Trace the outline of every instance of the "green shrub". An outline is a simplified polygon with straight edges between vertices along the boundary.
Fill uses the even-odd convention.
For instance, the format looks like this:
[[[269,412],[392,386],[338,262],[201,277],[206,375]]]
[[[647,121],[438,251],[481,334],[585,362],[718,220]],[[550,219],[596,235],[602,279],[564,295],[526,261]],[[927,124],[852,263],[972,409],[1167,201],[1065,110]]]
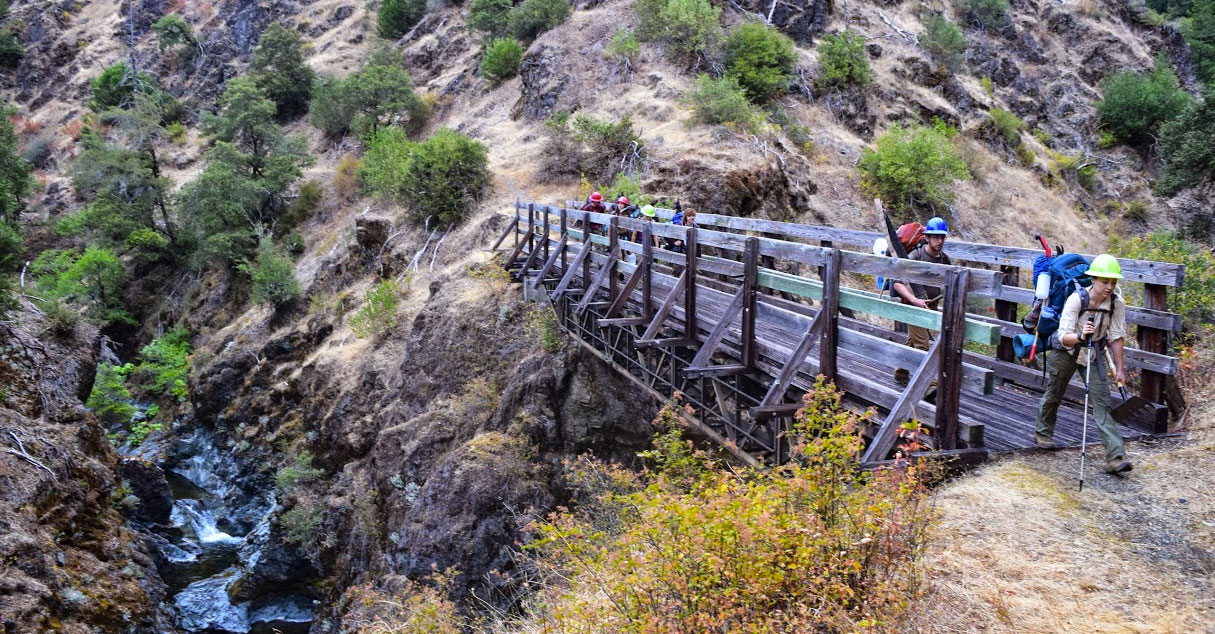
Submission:
[[[130,103],[137,79],[132,72],[126,62],[119,62],[108,67],[96,78],[90,82],[92,97],[88,103],[89,108],[95,112],[99,112],[111,108],[127,107]]]
[[[82,320],[82,316],[77,310],[60,299],[52,299],[43,303],[41,308],[46,318],[48,330],[55,335],[65,339],[74,335],[76,328]]]
[[[173,398],[183,402],[187,395],[187,379],[190,353],[189,334],[185,329],[177,328],[154,339],[140,350],[140,362],[132,368],[132,374],[140,379],[142,389],[153,396]]]
[[[316,74],[304,60],[304,44],[299,34],[276,21],[265,30],[252,54],[248,74],[269,99],[276,104],[276,117],[281,121],[290,120],[307,112],[312,89]]]
[[[250,276],[252,285],[251,298],[254,303],[270,303],[277,307],[298,298],[300,294],[299,281],[295,278],[292,261],[269,237],[263,236],[260,240],[257,259],[255,263],[243,262],[239,268]]]
[[[1208,87],[1215,87],[1215,0],[1194,0],[1187,20],[1183,21],[1183,33],[1186,41],[1189,45],[1195,75]]]
[[[313,179],[302,184],[296,197],[287,208],[276,227],[278,233],[285,234],[301,224],[313,215],[319,207],[324,195],[324,190],[321,183]]]
[[[139,447],[148,435],[163,428],[163,424],[152,420],[158,411],[157,405],[152,405],[144,412],[142,417],[137,416],[132,420],[126,440],[133,447]]]
[[[1170,195],[1184,188],[1198,186],[1215,182],[1215,85],[1207,88],[1202,99],[1193,103],[1173,120],[1161,126],[1159,150],[1164,163],[1164,170],[1157,189],[1163,194]]]
[[[302,544],[311,539],[316,539],[315,533],[323,518],[323,508],[310,499],[298,501],[296,505],[279,516],[279,523],[284,532],[283,539],[287,544]]]
[[[1112,236],[1109,245],[1110,252],[1118,257],[1168,262],[1185,265],[1185,273],[1181,285],[1168,295],[1168,310],[1182,315],[1184,328],[1194,332],[1215,320],[1215,255],[1207,246],[1194,243],[1181,234],[1164,232],[1158,232],[1139,237],[1124,239]],[[1140,293],[1136,285],[1126,285],[1124,292],[1135,294]]]
[[[784,94],[793,76],[794,66],[797,60],[792,40],[778,31],[764,24],[756,22],[747,22],[738,26],[724,42],[726,76],[735,79],[752,101],[762,102]]]
[[[341,97],[349,117],[348,126],[366,143],[383,126],[394,124],[402,127],[411,134],[419,132],[426,121],[428,107],[415,91],[401,52],[386,47],[375,50],[366,66],[342,82]]]
[[[959,0],[957,7],[960,13],[969,21],[978,22],[981,28],[991,27],[1002,23],[1007,19],[1008,5],[1007,0]]]
[[[514,3],[510,0],[473,0],[469,6],[466,22],[470,28],[488,33],[492,37],[498,37],[506,33],[509,15]]]
[[[965,63],[966,40],[958,26],[940,14],[933,14],[925,20],[925,31],[920,39],[920,43],[933,60],[942,66],[952,71],[956,71],[962,68]],[[984,77],[987,83],[983,86],[985,91],[991,94],[991,79]]]
[[[693,58],[710,50],[721,37],[720,14],[722,10],[706,0],[636,0],[633,7],[639,19],[638,36],[644,40],[665,41],[668,50],[676,56],[684,59]]]
[[[121,296],[124,274],[124,267],[116,255],[108,250],[90,246],[81,253],[71,250],[50,250],[40,253],[30,266],[29,270],[42,297],[48,300],[61,300],[82,308],[90,318],[103,323],[125,323],[134,325],[134,321],[123,307]]]
[[[126,375],[130,370],[131,365],[118,366],[105,363],[98,365],[92,390],[85,404],[100,419],[108,425],[127,425],[139,410],[133,403],[133,398],[125,382]]]
[[[519,64],[524,54],[524,49],[520,43],[512,37],[508,37],[494,39],[487,46],[479,67],[479,72],[482,77],[496,82],[512,77],[517,73]]]
[[[364,306],[359,309],[350,319],[350,325],[357,338],[368,338],[383,333],[396,325],[399,305],[399,298],[398,287],[394,280],[387,279],[380,282],[367,293]]]
[[[985,93],[990,97],[994,97],[994,85],[989,76],[984,76],[979,79],[980,86]]]
[[[1097,112],[1105,129],[1112,133],[1117,140],[1139,146],[1151,144],[1161,125],[1179,115],[1189,105],[1190,97],[1181,88],[1177,78],[1162,57],[1154,69],[1145,74],[1121,71],[1102,82],[1102,98],[1097,104]]]
[[[507,32],[520,41],[531,41],[542,33],[551,29],[565,21],[571,13],[571,6],[568,0],[525,0],[519,6],[510,11],[507,21]]]
[[[819,43],[819,57],[821,68],[821,73],[817,81],[821,87],[833,87],[853,84],[864,87],[872,82],[872,72],[865,46],[866,39],[858,33],[848,31],[837,34],[825,34]]]
[[[377,31],[380,37],[392,40],[399,38],[417,24],[425,14],[427,0],[384,0],[377,15]]]
[[[708,125],[724,124],[731,125],[743,130],[752,130],[762,121],[762,115],[757,107],[751,103],[743,89],[733,77],[714,79],[702,73],[697,80],[695,89],[684,97],[692,108],[695,121]]]
[[[622,28],[616,31],[604,50],[604,57],[623,65],[630,70],[640,55],[640,45],[635,33],[630,30]]]
[[[382,131],[374,136],[365,156],[361,174],[368,187],[375,193],[400,202],[406,207],[409,220],[420,225],[439,226],[459,223],[468,215],[491,180],[484,145],[454,131],[443,127],[424,142],[412,143],[399,128],[392,127]]]
[[[172,49],[182,61],[189,62],[194,58],[198,51],[199,45],[191,26],[181,16],[174,14],[170,14],[162,17],[152,24],[152,30],[156,33],[160,52]]]
[[[9,68],[15,68],[24,56],[24,50],[21,45],[17,34],[11,26],[0,27],[0,65]]]
[[[1051,159],[1051,172],[1054,178],[1064,181],[1072,181],[1086,189],[1091,189],[1096,185],[1097,164],[1082,154],[1074,156],[1048,150],[1048,154]]]
[[[296,455],[292,463],[279,468],[275,475],[275,483],[279,492],[285,494],[293,493],[302,485],[308,484],[317,480],[324,474],[324,470],[313,466],[313,455],[306,448]]]
[[[1015,148],[1020,145],[1020,133],[1025,127],[1025,123],[1013,113],[999,108],[994,108],[989,111],[988,126],[1011,148]]]
[[[893,209],[909,214],[921,208],[941,206],[952,200],[951,184],[957,179],[969,179],[971,175],[952,139],[957,131],[939,121],[931,127],[917,126],[906,128],[895,124],[876,140],[876,149],[865,149],[858,164],[862,177],[862,186],[872,194],[880,197]]]

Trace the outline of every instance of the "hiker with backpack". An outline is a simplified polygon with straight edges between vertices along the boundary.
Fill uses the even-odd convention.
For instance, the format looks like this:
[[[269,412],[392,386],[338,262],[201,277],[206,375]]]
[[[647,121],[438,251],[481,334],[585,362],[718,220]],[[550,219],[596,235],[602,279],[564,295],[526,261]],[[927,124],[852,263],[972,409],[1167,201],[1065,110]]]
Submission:
[[[671,224],[691,227],[696,225],[696,212],[693,210],[684,210],[681,205],[680,201],[676,200],[674,207],[675,212],[671,220]],[[683,239],[671,238],[666,238],[666,249],[673,252],[682,253],[685,251],[685,245]]]
[[[1124,444],[1110,411],[1112,400],[1109,381],[1103,359],[1108,348],[1114,367],[1115,382],[1121,383],[1125,381],[1124,356],[1125,318],[1126,304],[1117,288],[1118,279],[1124,279],[1117,259],[1106,253],[1093,259],[1084,272],[1085,280],[1075,275],[1070,282],[1074,288],[1058,313],[1058,327],[1050,337],[1046,367],[1048,386],[1039,406],[1034,437],[1037,446],[1046,449],[1056,448],[1053,438],[1059,404],[1072,377],[1081,368],[1088,378],[1087,389],[1093,408],[1093,417],[1099,430],[1105,450],[1106,472],[1112,474],[1130,471],[1133,464],[1125,459]],[[1045,308],[1036,329],[1042,332],[1047,313]],[[1052,280],[1052,297],[1056,294]],[[1056,267],[1051,265],[1052,278]],[[1054,324],[1045,324],[1048,329]]]
[[[923,231],[923,242],[913,236],[912,241],[921,243],[908,253],[908,259],[937,264],[951,265],[951,260],[944,250],[944,244],[948,234],[947,222],[942,218],[936,217],[929,220]],[[935,310],[942,295],[941,289],[933,287],[923,287],[921,297],[917,295],[910,284],[902,281],[894,281],[891,288],[893,295],[899,297],[902,303],[928,309]],[[932,334],[927,328],[908,324],[908,346],[925,351],[930,349]],[[896,368],[895,381],[902,383],[909,381],[910,375],[906,368]],[[899,236],[902,243],[904,236]]]

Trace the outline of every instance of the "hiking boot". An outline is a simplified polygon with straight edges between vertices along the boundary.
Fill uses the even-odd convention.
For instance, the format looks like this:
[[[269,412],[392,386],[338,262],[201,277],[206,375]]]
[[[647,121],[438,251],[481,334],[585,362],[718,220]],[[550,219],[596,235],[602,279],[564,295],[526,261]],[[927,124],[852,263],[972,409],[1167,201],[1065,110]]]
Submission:
[[[907,369],[903,368],[897,368],[894,374],[894,379],[896,383],[901,385],[905,385],[909,382],[910,378],[910,373]]]
[[[1045,436],[1035,433],[1034,438],[1035,443],[1038,448],[1047,450],[1056,449],[1058,448],[1058,446],[1051,437]]]
[[[1116,474],[1131,471],[1133,467],[1132,463],[1122,458],[1109,460],[1106,465],[1105,471],[1109,474]]]

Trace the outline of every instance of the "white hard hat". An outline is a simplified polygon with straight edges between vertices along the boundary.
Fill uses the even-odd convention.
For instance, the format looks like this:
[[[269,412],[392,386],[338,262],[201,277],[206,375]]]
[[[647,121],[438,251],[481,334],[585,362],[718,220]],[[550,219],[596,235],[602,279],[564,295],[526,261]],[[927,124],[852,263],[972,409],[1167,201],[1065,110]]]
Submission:
[[[874,255],[886,255],[889,244],[886,238],[879,237],[875,239],[872,249]]]

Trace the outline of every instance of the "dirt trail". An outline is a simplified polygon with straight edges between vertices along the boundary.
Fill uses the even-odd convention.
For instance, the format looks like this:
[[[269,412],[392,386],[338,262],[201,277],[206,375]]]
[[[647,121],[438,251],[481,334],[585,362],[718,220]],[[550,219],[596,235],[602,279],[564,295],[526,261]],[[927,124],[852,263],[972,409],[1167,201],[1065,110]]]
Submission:
[[[1214,632],[1215,616],[1215,407],[1194,397],[1186,437],[1128,444],[1128,456],[1136,466],[1125,478],[1103,474],[1100,444],[1090,446],[1083,493],[1077,490],[1079,452],[1063,451],[1004,458],[943,487],[938,496],[942,521],[930,559],[936,595],[926,602],[931,613],[911,628],[919,631],[984,632]]]

